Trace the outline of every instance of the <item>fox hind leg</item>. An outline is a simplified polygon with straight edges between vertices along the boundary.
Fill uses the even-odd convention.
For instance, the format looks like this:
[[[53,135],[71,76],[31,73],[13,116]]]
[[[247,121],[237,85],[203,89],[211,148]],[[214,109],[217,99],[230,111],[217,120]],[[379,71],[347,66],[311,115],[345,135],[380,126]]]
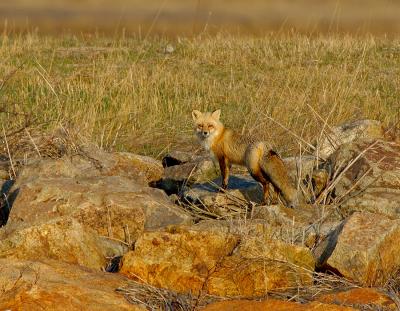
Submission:
[[[257,181],[261,183],[263,188],[263,202],[265,205],[269,205],[277,203],[276,202],[270,190],[270,186],[271,184],[263,175],[260,169],[258,172],[254,172],[250,173],[253,178]]]

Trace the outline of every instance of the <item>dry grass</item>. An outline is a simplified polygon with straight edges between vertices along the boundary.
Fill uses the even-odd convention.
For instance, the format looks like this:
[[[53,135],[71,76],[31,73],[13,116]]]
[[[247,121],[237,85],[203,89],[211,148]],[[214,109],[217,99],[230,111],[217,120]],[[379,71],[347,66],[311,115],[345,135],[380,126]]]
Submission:
[[[349,120],[368,118],[379,119],[386,125],[399,122],[400,42],[372,37],[348,37],[336,36],[311,38],[299,35],[283,35],[258,38],[239,38],[222,34],[215,37],[202,36],[197,38],[172,41],[161,38],[143,39],[122,37],[109,39],[90,36],[43,37],[32,34],[11,36],[4,34],[0,39],[0,70],[3,80],[0,84],[0,119],[8,136],[26,127],[33,128],[53,129],[61,124],[66,128],[73,128],[84,138],[88,139],[107,149],[125,150],[157,156],[173,148],[192,150],[198,148],[193,135],[190,113],[192,109],[209,110],[222,107],[222,119],[228,125],[268,141],[283,155],[298,154],[299,140],[274,123],[271,118],[303,139],[302,151],[310,150],[308,143],[313,142],[324,124],[312,110],[333,125]],[[173,44],[175,51],[169,54],[163,51],[168,44]]]

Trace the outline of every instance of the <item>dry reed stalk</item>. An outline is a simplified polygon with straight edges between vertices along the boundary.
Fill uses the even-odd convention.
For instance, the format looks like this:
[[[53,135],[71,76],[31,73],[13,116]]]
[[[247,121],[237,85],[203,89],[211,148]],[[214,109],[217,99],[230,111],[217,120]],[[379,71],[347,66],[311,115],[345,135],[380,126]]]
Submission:
[[[7,151],[8,157],[12,171],[13,175],[13,179],[16,179],[17,175],[16,176],[16,171],[14,165],[13,160],[11,155],[9,146],[6,134],[4,127],[5,126],[2,126],[3,132],[4,141],[6,145],[6,149]]]

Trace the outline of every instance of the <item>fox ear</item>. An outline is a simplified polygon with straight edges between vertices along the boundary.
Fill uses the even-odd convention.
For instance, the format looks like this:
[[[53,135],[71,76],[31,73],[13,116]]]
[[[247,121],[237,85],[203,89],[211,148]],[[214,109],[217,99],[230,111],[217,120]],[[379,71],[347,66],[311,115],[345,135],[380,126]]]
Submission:
[[[202,114],[203,113],[197,110],[193,110],[192,113],[193,120],[196,121]]]
[[[212,117],[217,120],[219,120],[221,112],[221,109],[217,109],[219,110],[214,110],[216,111],[212,112]]]

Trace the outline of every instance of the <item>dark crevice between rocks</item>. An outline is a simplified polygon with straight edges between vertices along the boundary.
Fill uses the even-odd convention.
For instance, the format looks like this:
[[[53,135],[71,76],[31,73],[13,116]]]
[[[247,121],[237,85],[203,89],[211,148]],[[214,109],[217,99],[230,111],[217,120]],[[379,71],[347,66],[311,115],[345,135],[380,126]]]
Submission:
[[[337,276],[342,277],[343,275],[336,269],[330,266],[327,262],[330,257],[335,249],[336,245],[337,245],[338,239],[347,221],[344,220],[334,229],[329,233],[326,237],[317,247],[314,251],[314,255],[316,258],[316,263],[315,272],[319,272]]]
[[[329,275],[333,275],[339,277],[343,277],[343,276],[338,270],[333,267],[332,267],[327,264],[325,264],[321,266],[317,266],[315,269],[315,272],[318,273],[323,273]]]
[[[19,188],[17,189],[12,190],[12,188],[13,184],[14,186],[15,180],[7,180],[2,184],[0,192],[1,197],[0,200],[0,227],[4,226],[7,223],[9,215],[16,198],[17,198],[19,192]]]
[[[160,189],[164,191],[168,195],[176,194],[180,194],[185,184],[185,180],[180,180],[180,181],[167,178],[163,178],[159,180],[148,183],[150,187]]]
[[[162,160],[162,165],[164,168],[167,167],[179,165],[184,163],[186,163],[180,160],[175,158],[175,157],[167,155]]]
[[[111,273],[115,273],[119,272],[120,268],[120,263],[122,259],[123,256],[115,256],[111,258],[110,258],[105,269],[105,271]]]

